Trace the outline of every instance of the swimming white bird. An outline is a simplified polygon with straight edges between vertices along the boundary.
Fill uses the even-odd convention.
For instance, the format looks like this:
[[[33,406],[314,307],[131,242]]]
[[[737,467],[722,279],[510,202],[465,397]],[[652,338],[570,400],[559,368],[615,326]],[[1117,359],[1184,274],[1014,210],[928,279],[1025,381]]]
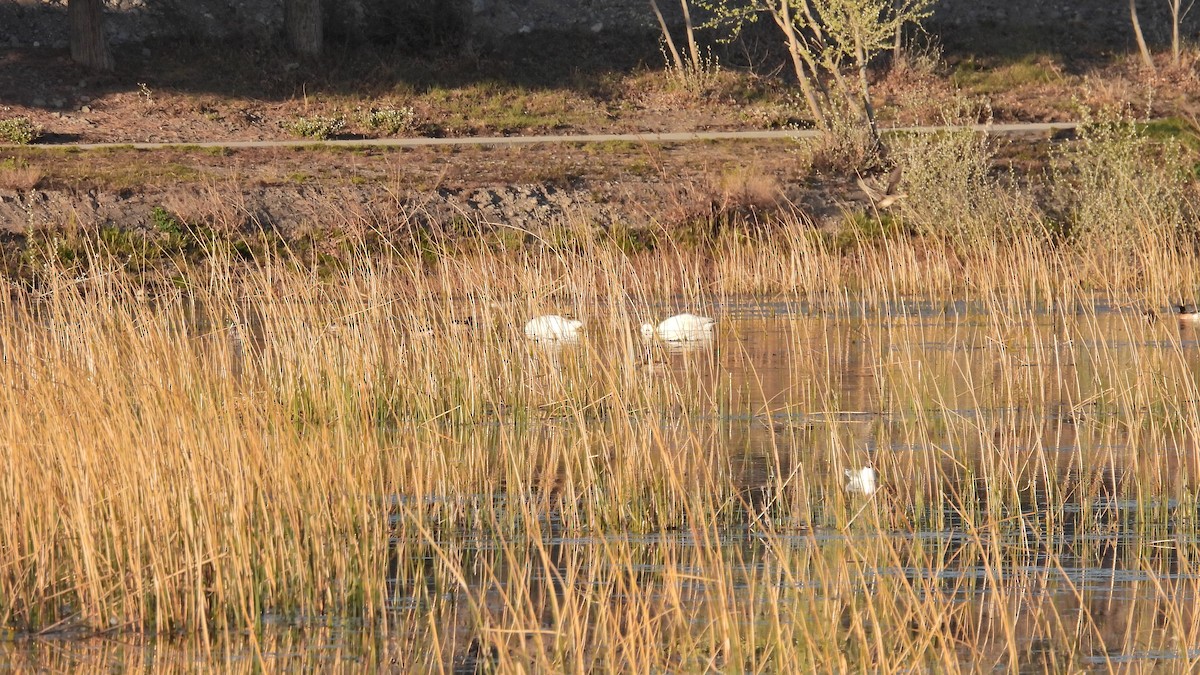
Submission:
[[[658,324],[657,329],[652,323],[646,323],[641,326],[641,333],[647,339],[651,339],[656,335],[664,341],[673,342],[710,340],[713,336],[713,328],[716,322],[713,318],[684,313],[667,318]]]
[[[876,489],[876,473],[873,467],[868,466],[855,471],[848,469],[843,472],[848,480],[846,490],[851,493],[862,494],[869,497]]]
[[[582,321],[568,319],[560,315],[544,315],[533,318],[525,324],[524,331],[527,337],[536,340],[572,340],[577,339],[584,326]]]

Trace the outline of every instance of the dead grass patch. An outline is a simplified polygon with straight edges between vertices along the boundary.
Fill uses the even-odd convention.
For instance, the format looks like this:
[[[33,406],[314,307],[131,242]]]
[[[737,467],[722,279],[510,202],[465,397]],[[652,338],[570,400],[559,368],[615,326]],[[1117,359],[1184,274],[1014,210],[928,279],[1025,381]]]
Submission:
[[[44,176],[39,168],[27,165],[0,164],[0,189],[19,191],[26,191],[36,189]]]
[[[245,223],[247,210],[244,205],[244,196],[240,187],[235,180],[223,182],[207,181],[198,190],[172,191],[165,194],[162,207],[188,223],[203,223],[217,232],[229,234],[240,230]]]
[[[728,207],[760,209],[776,206],[782,194],[782,186],[775,175],[764,172],[753,166],[738,168],[715,177],[713,188],[722,203]]]

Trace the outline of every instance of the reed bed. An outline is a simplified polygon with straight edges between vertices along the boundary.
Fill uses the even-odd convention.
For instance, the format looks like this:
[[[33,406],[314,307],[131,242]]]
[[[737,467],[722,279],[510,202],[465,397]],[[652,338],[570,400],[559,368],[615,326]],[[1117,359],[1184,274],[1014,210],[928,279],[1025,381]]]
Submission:
[[[843,251],[798,220],[762,236],[630,257],[606,241],[499,253],[485,249],[430,259],[403,247],[359,251],[332,276],[283,255],[244,263],[218,254],[171,269],[171,283],[144,286],[99,249],[79,264],[42,270],[36,287],[11,287],[0,303],[0,418],[4,471],[0,498],[0,621],[15,645],[46,634],[171,636],[236,671],[309,663],[331,671],[387,662],[405,670],[590,671],[863,671],[1117,668],[1124,659],[1188,669],[1198,660],[1197,436],[1200,431],[1194,337],[1168,317],[1148,322],[1140,310],[1190,295],[1197,286],[1186,250],[1152,243],[1140,251],[1062,248],[1033,235],[970,249],[928,238],[884,237]],[[724,315],[716,343],[682,351],[642,342],[638,323],[684,309]],[[585,319],[588,333],[580,344],[537,345],[520,332],[526,318],[555,311]],[[71,648],[35,654],[1,644],[12,664],[105,669],[117,655],[82,659]],[[295,647],[295,630],[338,642],[346,661],[279,659]],[[842,471],[872,462],[885,488],[869,497],[846,494]]]

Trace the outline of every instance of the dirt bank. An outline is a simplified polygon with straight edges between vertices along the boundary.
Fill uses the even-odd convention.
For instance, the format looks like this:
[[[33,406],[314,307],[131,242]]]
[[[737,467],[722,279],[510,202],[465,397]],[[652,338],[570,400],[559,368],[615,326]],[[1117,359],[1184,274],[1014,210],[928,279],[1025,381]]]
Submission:
[[[112,226],[134,228],[152,225],[155,209],[163,209],[184,221],[216,225],[228,229],[269,229],[287,236],[322,228],[366,227],[388,230],[414,223],[445,229],[470,224],[484,229],[540,232],[553,225],[582,223],[607,230],[615,224],[635,227],[670,226],[729,210],[799,209],[819,222],[839,217],[844,209],[862,205],[852,179],[814,173],[807,150],[794,140],[657,144],[574,144],[508,148],[338,149],[263,149],[215,152],[188,150],[140,151],[129,149],[71,153],[34,148],[18,149],[8,171],[0,169],[0,224],[12,235],[39,228]]]

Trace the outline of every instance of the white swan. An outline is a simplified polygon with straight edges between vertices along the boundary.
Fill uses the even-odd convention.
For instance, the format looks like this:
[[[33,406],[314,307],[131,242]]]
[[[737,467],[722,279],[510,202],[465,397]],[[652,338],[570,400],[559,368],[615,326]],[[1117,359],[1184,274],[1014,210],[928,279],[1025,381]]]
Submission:
[[[869,496],[875,492],[876,488],[876,473],[873,467],[868,466],[855,471],[848,469],[843,472],[848,480],[846,487],[847,492]]]
[[[585,325],[582,321],[568,319],[559,315],[542,315],[529,320],[524,327],[524,331],[527,337],[536,340],[576,340]]]
[[[657,327],[650,323],[643,324],[641,328],[642,335],[647,339],[651,339],[656,335],[663,340],[668,342],[701,341],[712,339],[715,320],[711,318],[685,313],[673,316],[660,322]]]

